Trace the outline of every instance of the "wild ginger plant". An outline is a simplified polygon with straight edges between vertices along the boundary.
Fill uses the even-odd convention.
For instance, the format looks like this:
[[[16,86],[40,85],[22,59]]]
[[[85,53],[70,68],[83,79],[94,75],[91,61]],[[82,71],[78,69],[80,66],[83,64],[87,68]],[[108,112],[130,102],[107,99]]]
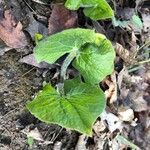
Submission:
[[[35,58],[40,62],[44,61],[51,64],[55,63],[62,55],[68,54],[62,65],[60,77],[61,75],[60,83],[58,84],[56,89],[49,84],[46,84],[43,88],[43,90],[38,93],[34,100],[28,103],[27,107],[32,114],[39,119],[45,122],[57,124],[70,129],[76,130],[89,136],[93,135],[92,134],[92,126],[96,119],[101,114],[104,109],[106,104],[105,97],[103,92],[98,85],[106,76],[112,73],[114,64],[115,53],[110,41],[103,35],[95,32],[93,30],[76,28],[78,29],[71,29],[65,30],[61,32],[50,36],[38,43],[37,47],[35,47],[34,52]],[[109,5],[105,0],[66,0],[65,5],[68,9],[77,10],[82,6],[84,14],[94,20],[104,19],[113,17],[113,11]],[[84,83],[80,78],[75,78],[67,81],[65,77],[67,68],[72,63],[73,67],[78,70],[84,79]]]
[[[43,88],[43,90],[38,93],[34,100],[28,103],[27,106],[28,110],[36,117],[42,121],[48,123],[52,123],[57,124],[63,127],[78,131],[92,137],[92,127],[94,123],[97,118],[101,114],[105,107],[106,103],[104,93],[99,86],[99,82],[103,80],[106,76],[112,73],[114,66],[115,53],[110,41],[103,35],[96,32],[93,30],[77,28],[75,29],[71,29],[65,30],[61,32],[50,36],[38,43],[34,50],[34,55],[36,59],[40,62],[44,61],[51,64],[55,63],[62,55],[68,54],[62,65],[61,70],[61,82],[57,86],[57,90],[49,84],[46,84]],[[72,63],[73,67],[78,70],[84,79],[84,82],[79,79],[81,78],[75,78],[70,80],[66,80],[65,75],[66,75],[66,71],[70,63]]]

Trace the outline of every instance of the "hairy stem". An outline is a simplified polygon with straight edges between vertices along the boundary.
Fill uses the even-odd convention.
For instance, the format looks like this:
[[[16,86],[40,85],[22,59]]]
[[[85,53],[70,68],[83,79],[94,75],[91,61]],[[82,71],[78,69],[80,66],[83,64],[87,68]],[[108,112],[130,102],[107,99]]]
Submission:
[[[61,78],[61,82],[63,82],[65,80],[66,72],[68,67],[72,61],[76,56],[76,51],[72,51],[66,58],[63,63],[61,69],[61,75],[60,73]]]
[[[66,58],[63,63],[61,67],[60,79],[60,83],[57,85],[57,89],[60,94],[63,95],[64,95],[64,81],[66,77],[66,72],[68,67],[72,61],[76,56],[77,52],[76,50],[75,50],[71,52]]]

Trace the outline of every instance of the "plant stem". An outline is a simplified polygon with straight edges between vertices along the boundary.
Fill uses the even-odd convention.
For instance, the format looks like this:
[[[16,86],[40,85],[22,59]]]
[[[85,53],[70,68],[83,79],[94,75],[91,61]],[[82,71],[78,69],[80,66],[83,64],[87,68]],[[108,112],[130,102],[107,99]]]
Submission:
[[[150,61],[150,59],[149,59],[142,61],[138,62],[138,64],[140,64],[149,63]]]
[[[64,81],[66,77],[64,76],[66,76],[66,72],[68,67],[72,61],[76,56],[77,55],[77,51],[75,50],[73,50],[66,58],[63,63],[61,67],[60,79],[60,83],[58,84],[57,89],[61,96],[64,95]]]
[[[66,71],[68,67],[72,61],[76,56],[76,51],[72,51],[66,58],[63,63],[61,69],[61,75],[60,73],[61,80],[62,84],[63,83],[64,79],[65,81]]]

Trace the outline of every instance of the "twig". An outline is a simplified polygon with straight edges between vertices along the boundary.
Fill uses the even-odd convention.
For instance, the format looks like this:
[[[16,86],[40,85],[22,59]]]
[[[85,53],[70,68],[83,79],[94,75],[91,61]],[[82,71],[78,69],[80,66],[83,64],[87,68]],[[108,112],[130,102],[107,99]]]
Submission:
[[[58,133],[57,135],[52,137],[51,142],[54,142],[61,132],[62,132],[63,128],[61,128]]]
[[[36,68],[34,67],[32,68],[21,76],[22,77],[23,77],[29,73]]]
[[[136,63],[138,64],[142,64],[150,62],[150,59],[149,59],[142,61]]]
[[[26,0],[23,0],[24,2],[34,14],[37,14],[35,10],[30,6]]]
[[[51,5],[46,3],[39,1],[41,0],[32,0],[32,1],[46,6],[50,6]]]
[[[142,49],[143,47],[148,46],[150,45],[150,40],[148,41],[139,48],[138,51]]]

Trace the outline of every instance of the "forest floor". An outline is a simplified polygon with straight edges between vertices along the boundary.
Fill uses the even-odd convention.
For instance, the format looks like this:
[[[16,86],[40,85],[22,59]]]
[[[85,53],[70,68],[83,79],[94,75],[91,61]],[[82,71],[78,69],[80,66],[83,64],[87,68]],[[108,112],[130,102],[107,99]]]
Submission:
[[[75,11],[68,10],[61,4],[55,1],[43,0],[0,0],[0,150],[106,150],[110,149],[114,150],[133,149],[150,150],[150,115],[149,111],[150,105],[150,63],[149,59],[150,53],[150,4],[149,0],[109,0],[111,6],[115,12],[116,24],[110,19],[99,21],[94,21],[84,16],[82,9]],[[45,37],[68,28],[75,28],[77,27],[93,29],[97,32],[104,34],[113,44],[116,51],[115,67],[114,72],[100,83],[101,86],[104,91],[107,98],[107,105],[106,109],[105,120],[97,119],[93,127],[93,137],[88,137],[77,132],[69,130],[53,124],[47,124],[42,122],[29,113],[25,106],[27,101],[31,100],[42,87],[43,81],[50,82],[54,85],[59,82],[60,68],[61,64],[53,65],[42,63],[37,63],[33,57],[32,53],[35,46],[34,37],[36,33],[40,33]],[[75,76],[76,72],[70,67],[67,73],[71,76]],[[135,14],[139,19],[138,21],[133,23],[132,18]]]

